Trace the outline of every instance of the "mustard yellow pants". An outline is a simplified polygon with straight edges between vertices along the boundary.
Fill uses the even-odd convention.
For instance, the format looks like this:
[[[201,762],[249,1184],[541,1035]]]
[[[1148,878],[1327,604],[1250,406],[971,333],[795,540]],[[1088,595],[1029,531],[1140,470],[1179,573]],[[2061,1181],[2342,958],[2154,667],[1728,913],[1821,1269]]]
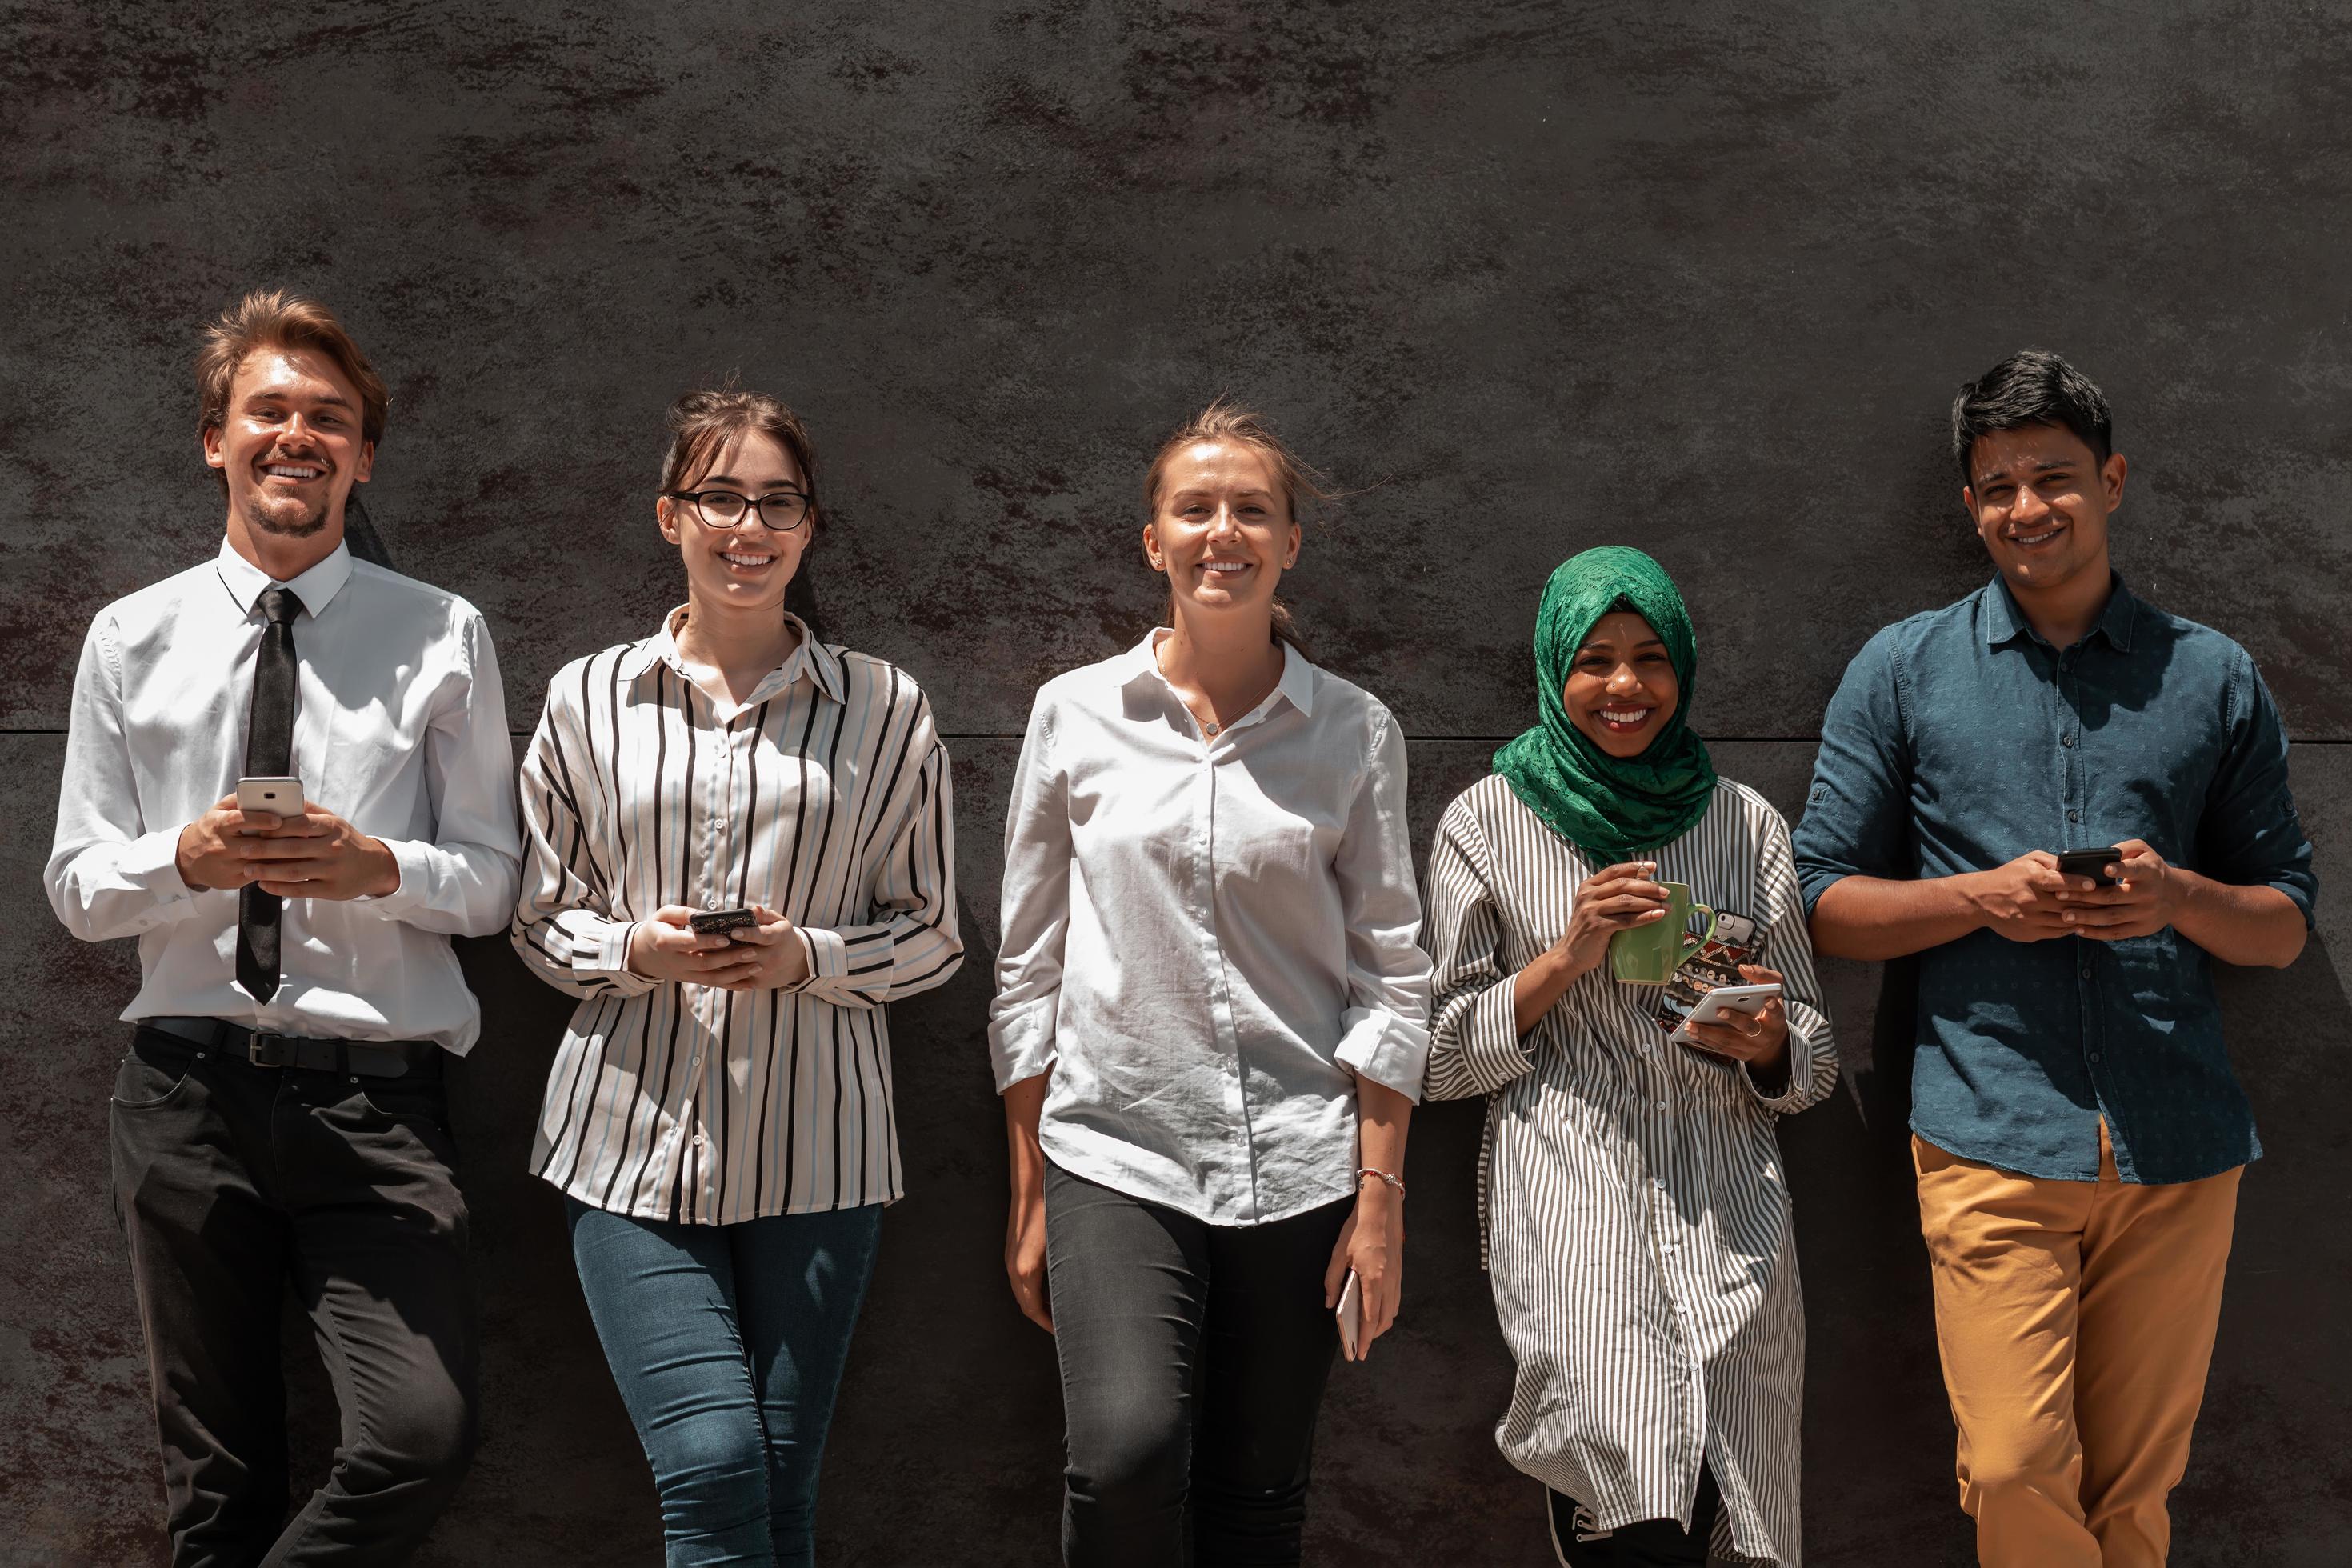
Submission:
[[[2148,1185],[2122,1183],[2102,1123],[2100,1176],[2095,1182],[2030,1178],[1957,1156],[1915,1137],[1911,1140],[1925,1239],[1930,1256],[1940,1358],[1956,1425],[1961,1506],[1977,1521],[1979,1559],[1988,1568],[2159,1568],[2169,1548],[2168,1493],[2182,1477],[2210,1363],[2233,1226],[2239,1169],[2183,1184]]]

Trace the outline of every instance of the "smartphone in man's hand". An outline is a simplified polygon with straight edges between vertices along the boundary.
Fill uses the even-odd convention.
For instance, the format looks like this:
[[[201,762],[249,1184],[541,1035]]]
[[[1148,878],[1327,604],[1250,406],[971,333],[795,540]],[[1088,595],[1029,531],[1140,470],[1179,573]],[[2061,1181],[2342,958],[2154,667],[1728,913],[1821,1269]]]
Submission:
[[[239,779],[235,792],[239,809],[247,814],[262,813],[285,817],[303,816],[305,797],[300,779],[289,776],[247,776]]]
[[[2086,878],[2102,884],[2111,884],[2116,879],[2106,873],[2105,868],[2124,858],[2119,849],[2109,847],[2057,851],[2058,869],[2063,876]]]

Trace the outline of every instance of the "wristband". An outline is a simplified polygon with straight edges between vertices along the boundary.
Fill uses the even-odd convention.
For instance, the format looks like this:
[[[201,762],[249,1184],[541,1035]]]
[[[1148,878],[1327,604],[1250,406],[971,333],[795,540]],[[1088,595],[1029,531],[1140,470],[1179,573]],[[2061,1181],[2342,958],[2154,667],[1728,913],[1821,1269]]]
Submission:
[[[1401,1202],[1405,1198],[1405,1185],[1400,1177],[1391,1173],[1374,1168],[1366,1167],[1356,1170],[1356,1179],[1360,1188],[1365,1177],[1376,1177],[1392,1190]]]

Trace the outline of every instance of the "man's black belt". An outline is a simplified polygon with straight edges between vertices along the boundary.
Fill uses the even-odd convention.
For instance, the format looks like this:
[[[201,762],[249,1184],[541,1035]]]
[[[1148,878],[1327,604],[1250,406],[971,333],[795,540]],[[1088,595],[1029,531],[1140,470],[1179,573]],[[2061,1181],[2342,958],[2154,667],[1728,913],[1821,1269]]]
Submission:
[[[134,1020],[138,1027],[152,1030],[261,1068],[292,1068],[374,1078],[436,1077],[440,1075],[442,1048],[430,1041],[362,1041],[293,1036],[251,1029],[225,1020],[190,1016],[157,1016]]]

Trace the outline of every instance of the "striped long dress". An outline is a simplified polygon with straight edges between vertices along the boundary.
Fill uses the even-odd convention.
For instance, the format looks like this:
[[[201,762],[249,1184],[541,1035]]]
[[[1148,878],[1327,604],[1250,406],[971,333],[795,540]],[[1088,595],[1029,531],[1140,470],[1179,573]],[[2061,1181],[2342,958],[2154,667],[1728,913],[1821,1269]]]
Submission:
[[[1432,849],[1428,935],[1435,967],[1428,1098],[1489,1097],[1478,1184],[1490,1285],[1517,1368],[1511,1400],[1496,1428],[1497,1446],[1517,1468],[1580,1503],[1599,1531],[1660,1517],[1688,1521],[1704,1456],[1724,1499],[1713,1537],[1716,1552],[1793,1566],[1801,1562],[1799,1470],[1804,1326],[1788,1195],[1774,1132],[1778,1117],[1818,1101],[1834,1086],[1837,1060],[1819,991],[1785,822],[1754,790],[1723,780],[1699,825],[1655,852],[1660,878],[1690,884],[1695,900],[1755,922],[1759,962],[1782,973],[1790,1028],[1788,1083],[1778,1094],[1754,1081],[1743,1067],[1673,1043],[1653,1014],[1659,989],[1615,984],[1603,967],[1577,980],[1523,1041],[1515,1026],[1512,978],[1565,932],[1577,887],[1599,868],[1536,817],[1500,776],[1488,776],[1451,803]]]

